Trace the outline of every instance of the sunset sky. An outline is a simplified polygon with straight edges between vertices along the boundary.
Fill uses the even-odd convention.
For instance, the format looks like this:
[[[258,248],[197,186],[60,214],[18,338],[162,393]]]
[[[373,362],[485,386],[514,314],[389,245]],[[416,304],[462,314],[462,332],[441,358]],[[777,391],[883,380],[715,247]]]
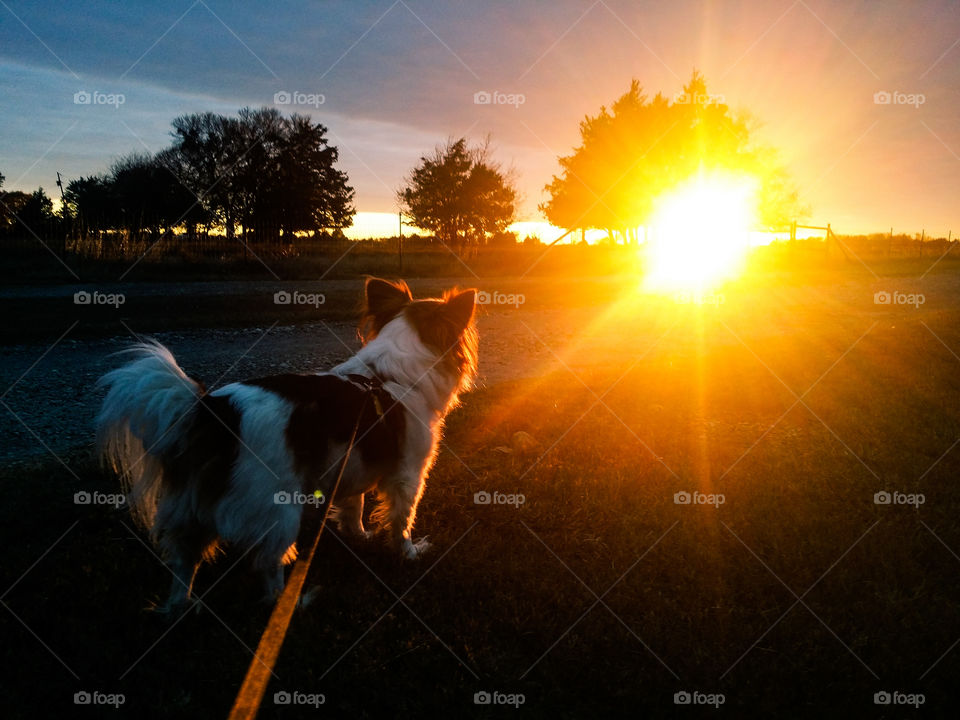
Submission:
[[[283,112],[306,112],[326,125],[357,194],[360,213],[396,213],[395,191],[419,157],[450,136],[492,137],[498,159],[515,169],[523,198],[520,219],[536,221],[543,187],[557,170],[556,156],[568,154],[578,140],[578,122],[627,90],[632,77],[650,94],[675,95],[696,67],[734,109],[749,110],[759,123],[758,138],[778,148],[816,222],[829,223],[841,234],[886,230],[957,236],[960,225],[960,2],[825,2],[814,0],[695,2],[425,2],[421,1],[248,3],[207,0],[153,3],[76,2],[56,4],[2,0],[0,4],[0,168],[9,190],[42,187],[53,197],[57,170],[69,179],[106,170],[113,158],[133,150],[158,151],[169,143],[170,120],[180,114],[210,110],[229,114],[244,106],[274,105],[276,93],[301,93],[310,104],[277,105]],[[123,94],[123,104],[75,104],[77,92]],[[478,91],[515,96],[515,104],[476,104]],[[395,217],[387,225],[371,233],[394,232]]]

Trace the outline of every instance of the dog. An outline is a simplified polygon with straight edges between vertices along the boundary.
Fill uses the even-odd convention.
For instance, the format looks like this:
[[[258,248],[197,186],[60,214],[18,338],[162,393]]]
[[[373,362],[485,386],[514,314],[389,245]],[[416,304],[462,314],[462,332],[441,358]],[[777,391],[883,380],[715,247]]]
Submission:
[[[428,473],[435,461],[445,419],[474,381],[477,369],[476,290],[449,291],[441,298],[414,300],[406,283],[370,278],[366,283],[359,331],[362,347],[354,356],[327,372],[312,374],[281,374],[232,383],[210,392],[182,370],[169,350],[155,340],[130,347],[132,361],[105,374],[97,385],[108,389],[96,422],[98,454],[120,476],[133,516],[146,530],[175,575],[168,599],[159,611],[170,612],[190,604],[194,576],[202,563],[211,559],[223,543],[250,554],[263,580],[267,601],[275,600],[284,588],[284,566],[293,561],[304,504],[317,504],[331,497],[337,477],[341,475],[331,510],[341,531],[360,538],[370,537],[363,524],[364,494],[375,489],[380,500],[373,519],[385,527],[388,542],[405,559],[416,559],[430,548],[426,538],[414,541],[412,531]]]

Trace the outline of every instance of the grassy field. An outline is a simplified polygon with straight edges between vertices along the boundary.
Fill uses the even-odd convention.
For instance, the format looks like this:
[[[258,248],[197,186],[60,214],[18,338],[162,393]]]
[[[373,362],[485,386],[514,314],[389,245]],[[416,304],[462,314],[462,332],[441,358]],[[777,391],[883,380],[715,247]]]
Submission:
[[[570,327],[570,342],[550,349],[553,361],[519,379],[476,390],[450,419],[444,449],[430,480],[416,528],[436,545],[422,564],[400,564],[374,546],[347,544],[334,533],[326,533],[307,584],[320,585],[312,604],[295,617],[259,717],[578,716],[654,717],[714,713],[714,707],[677,708],[675,693],[723,694],[719,712],[734,716],[905,716],[913,707],[874,705],[875,692],[922,694],[924,709],[942,716],[955,708],[960,667],[960,500],[955,485],[959,467],[960,316],[953,268],[942,268],[921,283],[916,268],[900,266],[803,279],[777,274],[748,292],[730,288],[723,302],[637,305],[641,300],[603,297],[591,326]],[[229,551],[197,578],[205,610],[171,624],[143,608],[164,594],[170,578],[122,510],[73,504],[76,490],[117,491],[80,450],[66,462],[4,470],[0,534],[11,556],[1,569],[5,718],[80,714],[74,692],[123,693],[119,710],[95,709],[103,717],[225,717],[268,617],[242,559]],[[877,306],[870,300],[878,288],[912,290],[917,283],[926,296],[923,308]],[[325,695],[320,709],[274,705],[274,692]],[[476,692],[523,695],[521,708],[475,705]],[[574,292],[567,282],[536,295],[561,304]],[[476,492],[512,496],[515,504],[477,504]],[[620,351],[598,350],[597,338],[624,340]],[[875,494],[900,493],[892,504],[877,504]]]

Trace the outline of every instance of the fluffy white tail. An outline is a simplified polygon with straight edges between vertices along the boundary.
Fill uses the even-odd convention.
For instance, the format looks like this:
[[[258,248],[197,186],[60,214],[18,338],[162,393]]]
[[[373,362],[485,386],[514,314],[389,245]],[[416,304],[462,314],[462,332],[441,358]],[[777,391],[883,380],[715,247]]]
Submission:
[[[109,387],[96,421],[98,452],[103,463],[120,475],[134,517],[147,528],[152,528],[157,508],[157,500],[163,488],[162,456],[182,439],[181,434],[191,413],[203,391],[203,387],[184,373],[168,349],[156,341],[147,341],[122,352],[134,355],[135,359],[121,367],[105,374],[98,382],[98,387]]]

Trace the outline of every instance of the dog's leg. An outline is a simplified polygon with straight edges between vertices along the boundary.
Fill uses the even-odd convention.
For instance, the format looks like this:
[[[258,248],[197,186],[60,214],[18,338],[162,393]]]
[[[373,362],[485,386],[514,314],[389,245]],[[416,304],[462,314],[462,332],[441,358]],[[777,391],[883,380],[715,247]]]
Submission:
[[[166,556],[173,575],[170,592],[166,604],[156,609],[158,613],[168,614],[175,613],[189,606],[193,601],[191,596],[194,579],[203,555],[203,545],[198,542],[189,533],[181,535],[170,535],[163,544]]]
[[[424,483],[419,476],[394,478],[381,487],[381,493],[386,504],[386,519],[389,529],[391,542],[404,559],[416,559],[429,550],[430,544],[425,537],[416,541],[412,541],[412,531],[416,516],[416,511],[424,489]]]
[[[364,493],[336,500],[335,506],[336,519],[340,532],[352,537],[364,539],[369,539],[373,533],[364,529],[363,521]]]
[[[279,505],[274,516],[277,520],[262,542],[254,560],[254,565],[260,572],[263,581],[265,594],[264,601],[268,603],[274,603],[283,591],[285,586],[284,565],[291,563],[296,559],[297,553],[295,544],[300,524],[301,507],[294,505]]]

